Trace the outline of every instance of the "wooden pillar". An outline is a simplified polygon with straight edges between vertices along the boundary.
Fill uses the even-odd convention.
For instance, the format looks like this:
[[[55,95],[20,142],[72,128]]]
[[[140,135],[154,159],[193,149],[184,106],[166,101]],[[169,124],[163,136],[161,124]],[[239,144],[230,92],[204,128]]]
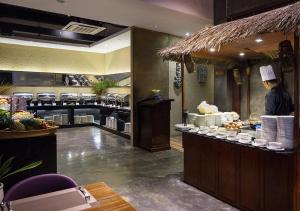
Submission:
[[[251,113],[251,70],[249,66],[249,64],[246,69],[247,83],[247,116],[249,117]]]
[[[294,58],[295,63],[294,80],[294,106],[295,104],[294,111],[295,117],[294,132],[294,136],[295,142],[297,145],[298,147],[299,143],[299,36],[295,31],[294,36],[294,54],[295,60]]]
[[[184,121],[185,115],[185,87],[184,72],[185,71],[184,64],[184,59],[182,56],[181,63],[181,75],[182,87],[181,85],[182,93],[182,111],[181,109],[182,115],[182,122]]]
[[[294,64],[295,68],[294,75],[294,114],[295,118],[294,125],[294,140],[296,147],[296,148],[298,152],[299,147],[299,70],[299,35],[295,30],[294,35]],[[300,191],[298,187],[300,182],[299,173],[300,169],[299,168],[299,157],[298,153],[297,153],[296,162],[295,160],[295,165],[296,173],[295,171],[296,186],[293,191],[294,199],[294,210],[300,210]]]

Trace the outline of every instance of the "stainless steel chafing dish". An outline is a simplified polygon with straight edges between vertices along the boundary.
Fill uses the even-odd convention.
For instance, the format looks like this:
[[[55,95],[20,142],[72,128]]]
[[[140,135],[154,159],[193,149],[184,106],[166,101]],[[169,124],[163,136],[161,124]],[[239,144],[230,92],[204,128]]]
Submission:
[[[96,94],[88,93],[81,93],[79,97],[81,102],[83,103],[90,102],[96,102]]]
[[[61,93],[60,95],[60,99],[63,103],[67,103],[76,102],[78,101],[78,94],[76,93]]]
[[[117,99],[116,99],[118,103],[122,106],[123,106],[129,105],[129,94],[118,94]]]
[[[54,103],[56,99],[56,94],[52,92],[48,92],[46,93],[37,93],[37,98],[38,102],[45,103]]]
[[[15,95],[13,96],[19,97],[25,100],[25,101],[30,103],[33,99],[33,94],[31,93],[20,92],[16,92],[12,94]]]

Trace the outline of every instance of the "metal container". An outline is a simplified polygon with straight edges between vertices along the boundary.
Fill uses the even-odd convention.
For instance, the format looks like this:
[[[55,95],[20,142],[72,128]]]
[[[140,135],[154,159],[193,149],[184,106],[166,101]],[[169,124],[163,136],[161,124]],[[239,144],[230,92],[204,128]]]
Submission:
[[[60,96],[60,100],[64,103],[70,103],[77,102],[79,100],[78,95],[77,93],[61,93]]]
[[[54,103],[56,99],[56,94],[52,92],[48,92],[46,93],[37,93],[37,98],[38,102],[45,103]]]
[[[33,94],[31,93],[20,92],[16,92],[12,94],[15,95],[13,96],[19,97],[23,99],[28,103],[30,103],[33,99]]]
[[[80,102],[85,104],[88,103],[92,103],[96,102],[96,96],[97,98],[96,94],[88,93],[81,93],[79,99],[80,97]]]

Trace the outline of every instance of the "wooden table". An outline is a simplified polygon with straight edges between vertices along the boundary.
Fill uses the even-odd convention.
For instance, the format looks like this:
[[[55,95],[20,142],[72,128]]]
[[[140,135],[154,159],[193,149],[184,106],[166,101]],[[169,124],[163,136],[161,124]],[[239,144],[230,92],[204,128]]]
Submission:
[[[99,183],[90,184],[83,186],[99,201],[100,205],[97,207],[88,209],[86,210],[93,211],[121,211],[136,211],[136,209],[123,199],[116,193],[107,185],[103,182],[99,182]]]

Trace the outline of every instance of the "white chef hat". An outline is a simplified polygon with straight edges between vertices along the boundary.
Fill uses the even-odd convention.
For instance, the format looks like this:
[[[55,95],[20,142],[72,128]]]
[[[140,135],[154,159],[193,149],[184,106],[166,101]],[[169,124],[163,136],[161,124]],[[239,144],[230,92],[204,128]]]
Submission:
[[[262,81],[267,81],[276,79],[276,78],[275,74],[271,65],[267,65],[269,66],[261,66],[260,68],[260,72],[262,79]]]

